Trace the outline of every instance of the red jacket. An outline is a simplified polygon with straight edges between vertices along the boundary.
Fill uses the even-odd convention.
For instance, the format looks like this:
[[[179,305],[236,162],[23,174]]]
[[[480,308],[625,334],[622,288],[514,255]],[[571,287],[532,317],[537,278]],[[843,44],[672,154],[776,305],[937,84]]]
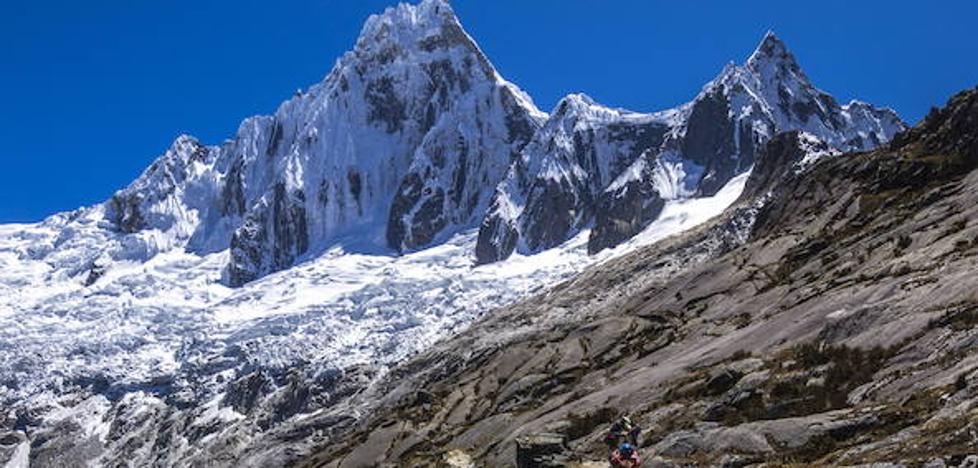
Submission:
[[[610,458],[611,466],[615,468],[639,468],[641,465],[641,460],[637,452],[632,452],[631,456],[626,457],[621,454],[616,449]]]

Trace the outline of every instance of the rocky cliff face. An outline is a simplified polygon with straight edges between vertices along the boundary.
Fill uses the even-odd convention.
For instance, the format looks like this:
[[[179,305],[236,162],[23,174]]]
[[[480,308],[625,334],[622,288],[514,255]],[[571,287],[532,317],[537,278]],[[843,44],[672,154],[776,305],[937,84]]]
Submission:
[[[539,433],[561,442],[562,460],[604,460],[606,453],[602,438],[610,422],[625,413],[644,428],[639,450],[660,466],[725,465],[790,462],[824,466],[880,463],[972,466],[978,441],[978,363],[973,268],[978,255],[975,221],[978,203],[978,89],[963,92],[886,148],[866,153],[835,154],[811,134],[797,132],[777,136],[761,149],[741,203],[707,226],[589,270],[544,295],[501,310],[393,372],[366,400],[375,400],[374,413],[325,443],[308,466],[366,466],[393,460],[414,466],[436,466],[452,459],[498,467],[514,462],[519,441]]]
[[[665,201],[660,194],[655,183],[655,161],[650,161],[649,153],[645,153],[628,169],[633,172],[627,177],[603,190],[596,200],[596,211],[593,228],[588,240],[588,251],[593,254],[610,247],[614,247],[636,235],[657,218],[665,206]]]
[[[641,153],[662,144],[668,127],[661,118],[605,108],[583,95],[572,95],[561,101],[550,118],[514,162],[502,184],[498,187],[488,214],[483,223],[477,255],[480,262],[488,262],[507,257],[518,243],[524,252],[536,252],[557,246],[590,224],[595,215],[597,199],[603,189],[633,164]]]
[[[655,114],[639,114],[604,108],[583,96],[571,96],[563,100],[514,165],[498,189],[483,224],[476,258],[483,263],[508,257],[513,251],[532,253],[559,245],[585,228],[592,227],[589,243],[592,252],[612,247],[638,233],[656,219],[665,200],[713,195],[736,175],[751,169],[759,148],[779,132],[803,130],[835,148],[847,151],[869,150],[889,140],[905,126],[894,112],[856,101],[844,106],[813,86],[783,42],[770,32],[743,66],[730,65],[689,104]]]

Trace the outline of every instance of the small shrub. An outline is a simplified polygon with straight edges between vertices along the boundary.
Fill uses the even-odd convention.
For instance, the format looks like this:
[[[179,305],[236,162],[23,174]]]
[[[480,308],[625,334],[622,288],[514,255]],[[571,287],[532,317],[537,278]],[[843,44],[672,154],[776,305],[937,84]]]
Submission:
[[[896,241],[896,245],[894,251],[894,256],[898,257],[902,256],[905,250],[911,246],[912,242],[912,238],[908,235],[901,235]]]
[[[806,393],[814,397],[815,401],[812,406],[824,410],[839,409],[847,406],[848,394],[857,387],[872,380],[875,373],[882,368],[891,352],[879,347],[868,350],[843,346],[821,346],[811,343],[807,343],[795,347],[793,351],[796,370],[809,370],[826,366],[823,385],[794,390]],[[780,389],[789,394],[788,389]]]
[[[962,218],[955,221],[951,226],[949,230],[950,233],[956,233],[964,230],[967,226],[967,219]]]
[[[955,382],[955,389],[958,391],[965,390],[968,386],[967,377],[966,373],[962,373],[958,375],[958,376]]]
[[[734,324],[737,329],[741,329],[746,327],[751,324],[751,314],[744,312],[736,316],[734,320]]]

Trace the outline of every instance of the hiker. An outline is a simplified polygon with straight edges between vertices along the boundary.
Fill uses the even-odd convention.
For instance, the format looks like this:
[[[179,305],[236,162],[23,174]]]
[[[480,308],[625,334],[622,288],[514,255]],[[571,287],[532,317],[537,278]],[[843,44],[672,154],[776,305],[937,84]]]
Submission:
[[[626,415],[612,425],[605,439],[610,451],[618,449],[621,444],[626,443],[636,446],[638,445],[638,438],[641,431],[640,427],[632,422],[630,418]]]
[[[612,454],[610,458],[610,463],[613,468],[639,468],[641,465],[641,460],[633,445],[629,443],[624,443],[616,450]]]

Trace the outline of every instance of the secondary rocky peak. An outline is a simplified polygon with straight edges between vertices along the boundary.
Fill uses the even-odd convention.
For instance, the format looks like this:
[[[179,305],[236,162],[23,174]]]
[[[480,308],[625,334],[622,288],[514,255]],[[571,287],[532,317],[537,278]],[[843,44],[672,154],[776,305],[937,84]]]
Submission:
[[[555,114],[562,114],[573,111],[585,109],[596,104],[594,100],[588,95],[581,93],[574,93],[563,98],[557,105]]]
[[[968,165],[978,165],[978,87],[958,93],[950,99],[944,108],[933,108],[921,123],[894,138],[893,147],[906,153],[934,153],[963,158]]]
[[[588,95],[581,93],[574,93],[563,98],[554,109],[550,117],[548,127],[553,128],[557,126],[565,127],[569,130],[571,129],[568,125],[580,126],[590,128],[607,124],[614,121],[619,121],[630,124],[646,124],[666,120],[659,114],[647,114],[634,112],[624,109],[608,107],[597,102]]]
[[[573,123],[582,119],[587,120],[587,116],[604,113],[608,113],[610,110],[598,104],[590,97],[582,93],[575,93],[564,97],[554,108],[550,121],[555,125],[562,125],[566,123]]]
[[[841,107],[831,96],[812,85],[782,40],[770,31],[744,65],[729,64],[690,104],[651,115],[604,107],[582,93],[563,98],[541,130],[525,148],[505,184],[501,185],[480,234],[477,256],[480,263],[504,258],[515,249],[528,254],[559,245],[586,227],[591,226],[590,252],[614,246],[646,229],[659,216],[666,200],[691,196],[714,196],[737,175],[749,170],[762,147],[778,133],[799,130],[839,150],[869,150],[886,142],[905,126],[892,111],[861,104]]]

